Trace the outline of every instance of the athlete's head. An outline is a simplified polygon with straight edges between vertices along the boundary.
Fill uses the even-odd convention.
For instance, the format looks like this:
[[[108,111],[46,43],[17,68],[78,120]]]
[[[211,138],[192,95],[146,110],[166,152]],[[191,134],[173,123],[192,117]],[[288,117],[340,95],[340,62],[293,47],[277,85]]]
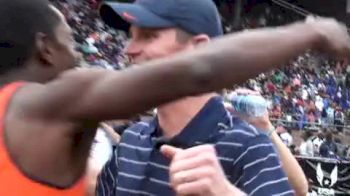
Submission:
[[[131,39],[129,44],[126,48],[126,52],[134,63],[138,63],[149,60],[166,56],[186,49],[190,49],[201,43],[209,42],[210,38],[222,35],[222,28],[219,14],[217,9],[212,0],[138,0],[132,4],[128,3],[108,3],[101,6],[101,17],[107,24],[117,29],[125,30],[129,30],[131,34]]]
[[[63,15],[46,0],[0,0],[0,74],[4,75],[10,72],[15,72],[19,70],[27,70],[35,75],[35,80],[42,81],[48,80],[53,78],[63,71],[74,66],[77,55],[74,49],[74,42],[70,28],[67,24]]]

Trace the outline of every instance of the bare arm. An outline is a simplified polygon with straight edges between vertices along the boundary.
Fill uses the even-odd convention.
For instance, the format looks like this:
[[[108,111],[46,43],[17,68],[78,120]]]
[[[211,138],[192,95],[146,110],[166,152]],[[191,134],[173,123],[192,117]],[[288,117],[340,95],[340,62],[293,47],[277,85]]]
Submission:
[[[273,132],[270,137],[270,138],[276,149],[280,159],[282,167],[288,178],[288,181],[292,187],[295,192],[297,196],[305,196],[308,191],[308,184],[307,179],[302,169],[297,161],[294,156],[280,138],[276,132]],[[274,129],[269,119],[268,114],[264,115],[266,116],[255,118],[257,117],[251,117],[247,118],[241,117],[242,119],[247,121],[256,127],[260,130],[264,130],[265,131],[269,130]]]
[[[293,155],[290,151],[277,134],[277,133],[274,132],[271,136],[271,140],[274,144],[276,148],[282,163],[282,166],[288,178],[288,180],[292,187],[294,189],[297,196],[304,196],[307,194],[308,190],[308,184],[307,179],[302,169],[297,161]]]
[[[95,121],[126,118],[132,114],[140,112],[160,104],[174,100],[183,96],[203,93],[242,83],[249,78],[253,77],[262,72],[267,71],[281,64],[302,53],[307,49],[315,46],[329,43],[325,42],[317,31],[305,22],[273,29],[266,29],[228,35],[214,41],[193,51],[178,54],[171,57],[149,62],[120,72],[83,70],[79,71],[70,71],[51,83],[43,85],[31,85],[21,90],[24,102],[21,107],[27,107],[31,115],[36,114],[41,115],[46,118],[52,117],[56,119],[57,117],[78,122],[86,120],[95,120]]]

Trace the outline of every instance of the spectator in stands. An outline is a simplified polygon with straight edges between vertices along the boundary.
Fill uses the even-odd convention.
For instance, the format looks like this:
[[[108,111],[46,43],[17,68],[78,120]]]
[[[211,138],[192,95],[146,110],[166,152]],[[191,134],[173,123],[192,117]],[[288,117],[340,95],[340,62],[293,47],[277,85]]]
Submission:
[[[327,131],[326,135],[325,140],[320,147],[320,156],[327,158],[337,158],[337,147],[334,141],[333,140],[333,133],[331,131]]]
[[[347,144],[346,153],[345,159],[349,161],[350,161],[350,146],[348,145]]]
[[[317,136],[312,139],[313,146],[314,148],[314,152],[315,154],[313,155],[317,156],[319,155],[319,151],[320,147],[324,141],[324,135],[322,131],[320,130],[317,135]]]
[[[281,106],[279,104],[275,104],[277,105],[274,105],[272,111],[271,110],[271,114],[270,116],[275,119],[281,119],[282,117],[282,113]]]
[[[340,107],[337,107],[336,111],[334,117],[335,115],[334,125],[335,125],[338,132],[343,132],[343,128],[345,120],[345,116]]]
[[[120,58],[124,58],[121,52],[125,42],[126,38],[121,32],[116,33],[108,27],[103,24],[99,17],[96,7],[99,3],[99,0],[83,1],[75,1],[71,2],[52,0],[55,5],[63,12],[68,22],[73,29],[74,37],[78,44],[77,46],[80,51],[81,49],[85,59],[89,64],[89,65],[102,67],[103,68],[109,68],[118,69],[120,68],[118,60],[113,57],[116,55]],[[92,52],[93,54],[100,53],[104,60],[96,59],[97,55],[91,56]]]
[[[329,104],[331,105],[326,109],[327,115],[327,125],[329,126],[333,126],[334,124],[334,115],[335,111],[333,107],[333,104]]]
[[[303,142],[301,144],[299,150],[301,156],[313,157],[314,155],[314,149],[312,141],[312,137],[313,135],[311,131],[304,131],[302,135]]]
[[[316,117],[314,111],[310,110],[309,109],[307,116],[307,122],[311,125],[309,126],[314,126],[314,124],[316,121]]]
[[[321,120],[322,128],[325,128],[329,126],[328,124],[327,117],[327,108],[325,107],[323,107],[323,109],[321,113]]]
[[[337,157],[339,157],[341,159],[346,159],[347,153],[347,145],[344,145],[340,138],[339,137],[335,137],[337,138],[334,138],[334,143],[336,144],[337,150],[337,155],[336,153]]]
[[[279,125],[276,127],[276,131],[285,145],[289,148],[292,146],[293,142],[293,137],[291,133],[291,129],[286,129],[282,126],[284,125]]]
[[[265,87],[268,93],[269,92],[270,94],[274,94],[276,90],[276,87],[270,79],[269,78],[266,84],[266,87]]]

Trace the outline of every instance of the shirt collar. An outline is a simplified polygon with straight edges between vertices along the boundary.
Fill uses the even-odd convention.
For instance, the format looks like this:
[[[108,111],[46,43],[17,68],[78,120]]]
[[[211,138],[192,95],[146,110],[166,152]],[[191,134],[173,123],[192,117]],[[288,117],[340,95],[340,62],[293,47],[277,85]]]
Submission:
[[[164,143],[178,147],[184,148],[188,148],[197,145],[201,143],[211,143],[211,141],[219,135],[219,130],[224,129],[232,125],[232,121],[228,112],[223,105],[223,101],[221,97],[212,97],[199,112],[186,126],[179,134],[169,140],[162,142]],[[159,126],[157,117],[154,122],[154,131],[153,135],[161,136],[161,129]]]

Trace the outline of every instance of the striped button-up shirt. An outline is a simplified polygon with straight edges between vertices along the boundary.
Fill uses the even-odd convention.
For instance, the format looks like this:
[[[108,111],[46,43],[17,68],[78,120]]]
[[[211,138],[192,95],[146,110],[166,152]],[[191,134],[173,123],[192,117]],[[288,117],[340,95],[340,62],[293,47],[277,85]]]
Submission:
[[[150,122],[140,122],[127,129],[122,136],[120,143],[111,159],[104,167],[98,179],[97,192],[99,196],[148,195],[167,195],[165,196],[176,195],[169,184],[169,167],[170,161],[160,153],[159,148],[162,144],[167,143],[180,148],[187,148],[202,144],[211,144],[215,146],[219,160],[228,180],[237,187],[249,195],[269,196],[274,195],[292,195],[294,194],[281,167],[280,162],[273,145],[267,136],[250,125],[239,119],[231,116],[224,107],[221,98],[217,97],[211,99],[181,132],[180,134],[165,142],[162,138],[162,132],[158,125],[157,117]]]

